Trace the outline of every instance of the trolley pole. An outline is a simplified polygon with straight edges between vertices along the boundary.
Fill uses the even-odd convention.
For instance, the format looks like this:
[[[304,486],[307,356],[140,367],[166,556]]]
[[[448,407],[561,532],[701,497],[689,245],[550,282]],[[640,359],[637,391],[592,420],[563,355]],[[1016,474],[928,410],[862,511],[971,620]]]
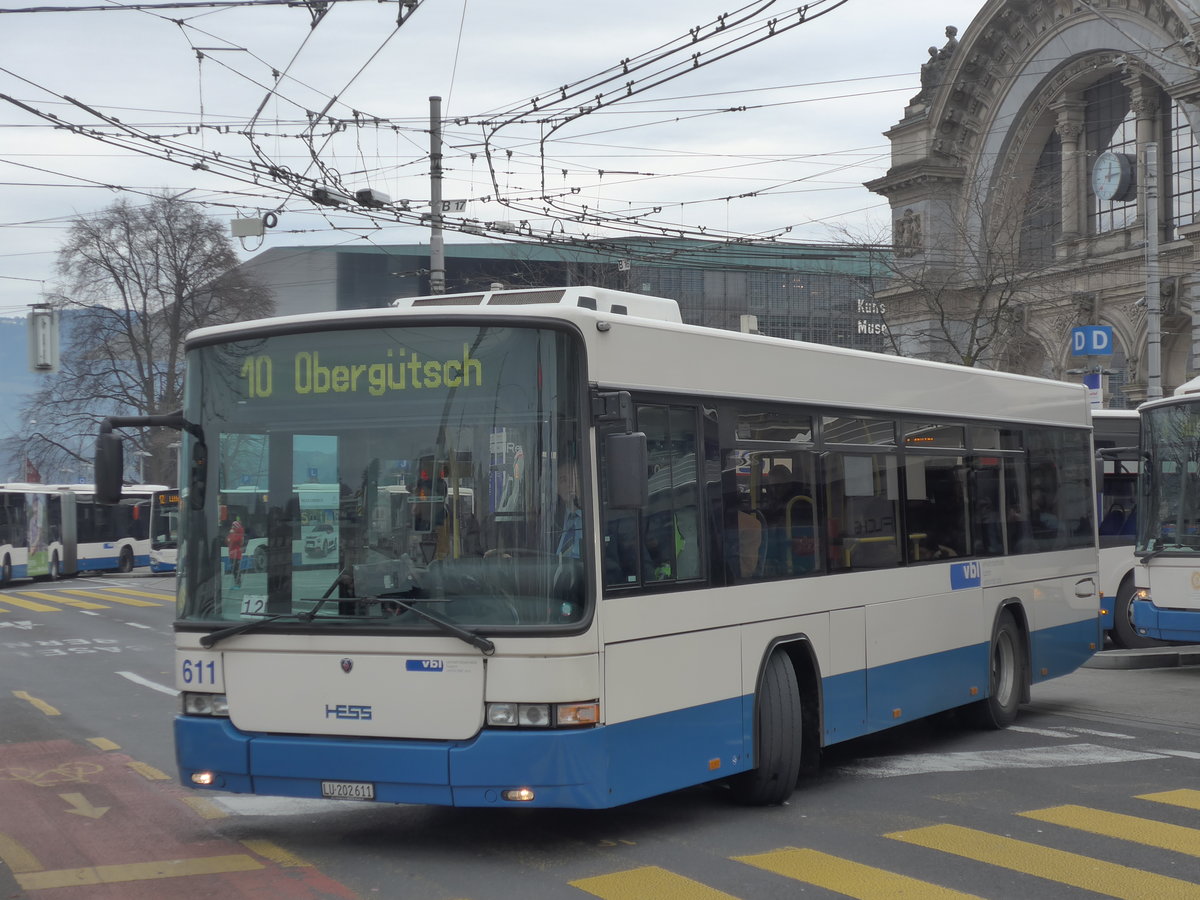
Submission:
[[[445,254],[442,227],[442,177],[441,96],[430,96],[430,149],[431,171],[430,200],[430,294],[445,293]]]

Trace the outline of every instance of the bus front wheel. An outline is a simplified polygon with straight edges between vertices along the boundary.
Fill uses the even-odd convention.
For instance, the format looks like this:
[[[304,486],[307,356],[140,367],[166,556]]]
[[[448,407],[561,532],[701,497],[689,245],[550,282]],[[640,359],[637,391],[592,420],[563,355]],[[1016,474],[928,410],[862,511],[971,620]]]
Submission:
[[[981,727],[989,729],[1003,729],[1015,722],[1023,692],[1026,667],[1024,644],[1020,630],[1012,613],[1006,610],[1001,613],[997,621],[989,651],[989,696],[976,704],[977,721]]]
[[[132,573],[134,566],[134,559],[132,550],[128,545],[121,549],[118,562],[118,571],[123,574]]]
[[[1131,602],[1136,589],[1131,574],[1121,584],[1116,595],[1113,611],[1113,628],[1110,635],[1115,646],[1125,649],[1142,648],[1161,645],[1157,640],[1138,634],[1132,622],[1132,607]]]
[[[755,805],[770,805],[784,803],[794,791],[801,765],[803,741],[802,712],[797,676],[792,662],[786,653],[776,651],[768,660],[758,700],[758,723],[756,749],[757,768],[733,778],[732,787],[738,801]]]
[[[12,581],[12,569],[11,558],[5,555],[2,566],[0,569],[0,584],[6,585]]]

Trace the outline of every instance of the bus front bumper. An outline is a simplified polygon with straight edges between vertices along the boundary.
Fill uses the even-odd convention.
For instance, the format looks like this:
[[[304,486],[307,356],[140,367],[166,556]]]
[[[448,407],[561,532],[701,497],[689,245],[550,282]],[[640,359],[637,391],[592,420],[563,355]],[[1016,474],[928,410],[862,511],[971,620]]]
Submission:
[[[607,808],[709,781],[724,779],[750,768],[754,698],[740,696],[669,713],[619,723],[576,729],[485,729],[466,741],[447,741],[252,733],[238,730],[229,719],[179,715],[175,720],[176,756],[183,785],[220,791],[321,799],[323,781],[371,785],[374,801],[475,807],[528,805],[542,807]],[[507,799],[506,793],[529,788],[532,800]],[[211,772],[212,780],[200,785],[192,776]]]
[[[1158,607],[1150,600],[1131,600],[1134,627],[1139,635],[1159,640],[1192,643],[1200,642],[1200,610],[1165,609]]]

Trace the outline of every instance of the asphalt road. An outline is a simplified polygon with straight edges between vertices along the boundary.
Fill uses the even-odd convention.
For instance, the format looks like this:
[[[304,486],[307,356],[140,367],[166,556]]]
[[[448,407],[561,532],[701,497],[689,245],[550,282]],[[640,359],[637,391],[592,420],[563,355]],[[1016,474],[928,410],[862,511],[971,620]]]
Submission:
[[[1036,687],[1016,726],[1001,732],[974,731],[949,714],[827,750],[821,773],[804,779],[789,804],[764,810],[736,806],[718,788],[697,788],[607,811],[468,810],[199,794],[174,783],[170,722],[178,703],[172,689],[172,579],[134,575],[12,586],[0,595],[0,898],[100,898],[376,897],[409,900],[514,900],[599,897],[611,900],[832,897],[1200,898],[1200,668],[1197,648],[1107,652],[1071,675]]]

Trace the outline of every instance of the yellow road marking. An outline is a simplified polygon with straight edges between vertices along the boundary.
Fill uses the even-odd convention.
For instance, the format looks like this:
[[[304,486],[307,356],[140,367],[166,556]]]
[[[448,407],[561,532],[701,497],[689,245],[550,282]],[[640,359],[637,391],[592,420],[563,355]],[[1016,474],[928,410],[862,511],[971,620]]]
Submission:
[[[282,848],[270,841],[258,839],[241,840],[242,844],[255,853],[283,867],[308,867],[312,864]]]
[[[983,862],[1059,883],[1072,885],[1101,895],[1131,900],[1196,900],[1198,889],[1194,883],[1118,865],[1110,862],[959,826],[945,824],[888,834],[889,838]]]
[[[48,716],[56,716],[61,715],[60,711],[46,702],[32,696],[24,691],[13,691],[12,694],[19,699],[23,699]]]
[[[1020,813],[1022,816],[1095,834],[1111,837],[1194,856],[1200,856],[1200,830],[1127,815],[1073,805],[1066,805],[1057,807]]]
[[[1150,801],[1172,805],[1195,810],[1200,810],[1200,790],[1182,789],[1141,795],[1136,798]]]
[[[157,599],[161,602],[174,602],[174,592],[149,592],[115,586],[106,586],[102,589],[107,592],[109,591],[135,597],[144,597]]]
[[[46,605],[35,601],[25,600],[15,594],[9,593],[4,595],[5,602],[17,607],[31,611],[41,612],[56,611],[61,611],[60,607]]]
[[[209,799],[202,797],[182,797],[183,802],[193,809],[193,811],[205,819],[215,819],[227,817],[229,814]]]
[[[571,881],[571,885],[605,900],[644,900],[649,897],[677,900],[738,900],[733,896],[656,866],[648,866],[635,869]]]
[[[263,869],[263,865],[246,854],[232,854],[223,856],[192,859],[174,859],[143,863],[109,865],[17,874],[18,885],[26,890],[33,890],[150,880],[195,875],[202,875]]]
[[[924,900],[980,900],[975,895],[958,892],[935,884],[844,859],[811,849],[785,848],[771,852],[733,858],[749,865],[860,900],[890,900],[897,897],[918,897]]]
[[[127,763],[128,767],[149,780],[158,781],[167,780],[171,780],[171,776],[148,764],[138,761],[132,760]]]
[[[106,738],[100,737],[88,738],[88,742],[92,744],[102,751],[108,751],[120,749],[120,745]]]
[[[71,808],[66,812],[89,818],[96,819],[100,818],[112,808],[95,806],[81,793],[60,793],[59,797],[65,801]]]
[[[41,871],[43,867],[35,855],[18,842],[7,835],[0,833],[0,860],[15,874]]]
[[[60,593],[39,592],[27,591],[26,595],[40,600],[67,605],[77,608],[94,610],[107,608],[105,606],[88,601],[75,599],[71,597],[63,597]]]
[[[148,601],[132,599],[127,597],[119,596],[114,596],[107,593],[100,593],[88,591],[68,589],[61,592],[74,595],[88,597],[95,599],[102,599],[107,602],[136,607],[151,607],[165,605],[163,602],[153,603]]]

